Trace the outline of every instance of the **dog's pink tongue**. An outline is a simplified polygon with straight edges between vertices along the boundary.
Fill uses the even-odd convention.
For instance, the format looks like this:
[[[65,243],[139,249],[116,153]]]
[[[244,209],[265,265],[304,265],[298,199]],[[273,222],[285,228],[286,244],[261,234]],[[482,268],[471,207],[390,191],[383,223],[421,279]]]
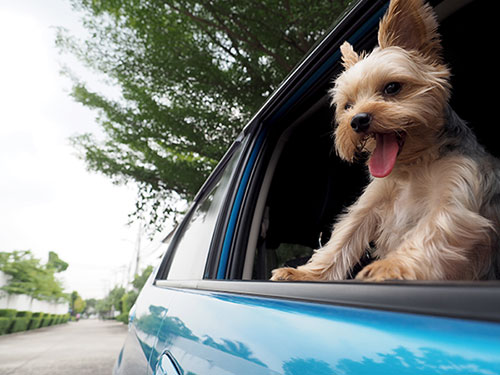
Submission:
[[[376,133],[376,146],[369,161],[369,169],[372,176],[380,178],[385,177],[390,174],[395,164],[399,150],[399,146],[396,135],[395,133],[390,133],[384,134]]]

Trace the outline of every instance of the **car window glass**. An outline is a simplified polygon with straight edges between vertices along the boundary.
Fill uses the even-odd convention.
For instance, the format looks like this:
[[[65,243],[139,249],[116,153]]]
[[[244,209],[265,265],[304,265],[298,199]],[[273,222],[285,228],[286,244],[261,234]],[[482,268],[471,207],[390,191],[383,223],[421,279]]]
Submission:
[[[167,278],[169,280],[178,280],[201,279],[203,276],[205,265],[217,219],[225,198],[231,179],[240,156],[242,147],[240,146],[233,154],[231,159],[226,166],[218,181],[214,184],[210,191],[201,199],[190,216],[187,225],[183,228],[183,232],[177,241],[174,255]]]

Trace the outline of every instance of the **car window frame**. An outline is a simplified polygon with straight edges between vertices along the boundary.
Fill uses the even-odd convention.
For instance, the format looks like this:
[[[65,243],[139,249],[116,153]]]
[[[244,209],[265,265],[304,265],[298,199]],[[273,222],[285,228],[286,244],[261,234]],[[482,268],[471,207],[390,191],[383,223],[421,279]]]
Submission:
[[[216,167],[202,186],[196,195],[186,213],[179,224],[175,229],[170,242],[161,261],[160,265],[156,274],[155,281],[161,280],[166,281],[177,249],[180,242],[191,221],[196,210],[204,200],[212,191],[223,176],[227,166],[238,151],[244,148],[247,132],[243,131],[233,143],[226,153],[221,159]],[[224,228],[220,221],[224,221],[225,213],[228,209],[230,201],[227,197],[231,196],[231,192],[234,188],[234,184],[237,179],[234,172],[238,170],[242,158],[244,150],[242,150],[236,165],[227,188],[226,198],[220,208],[209,247],[204,271],[200,278],[206,278],[208,274],[213,273],[210,269],[214,263],[211,259],[219,241],[220,233]]]
[[[289,300],[306,303],[340,306],[383,311],[467,320],[490,322],[500,322],[500,285],[498,281],[483,282],[479,288],[476,282],[449,281],[443,282],[413,281],[391,281],[380,283],[371,283],[354,280],[319,282],[305,282],[285,281],[281,282],[253,280],[249,281],[241,280],[205,280],[180,281],[156,280],[156,286],[162,288],[200,291],[257,297],[269,300]]]

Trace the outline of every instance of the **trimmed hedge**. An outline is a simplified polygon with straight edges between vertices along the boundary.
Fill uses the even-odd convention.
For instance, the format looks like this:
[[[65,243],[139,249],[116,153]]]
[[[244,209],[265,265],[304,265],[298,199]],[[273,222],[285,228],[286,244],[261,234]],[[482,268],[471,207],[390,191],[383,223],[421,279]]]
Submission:
[[[12,326],[13,326],[14,320],[16,316],[17,310],[13,309],[0,309],[0,318],[4,318],[5,320],[2,324],[2,326],[5,326],[4,330],[2,334],[11,332],[10,331]]]
[[[5,317],[0,317],[0,335],[6,334],[11,324],[11,318]]]
[[[50,314],[41,312],[19,311],[12,309],[0,309],[0,335],[8,333],[12,333],[35,329],[64,323],[67,323],[70,318],[70,314]]]
[[[42,318],[31,318],[31,319],[28,326],[28,330],[33,330],[39,328],[41,324],[42,320]]]
[[[50,325],[52,321],[53,317],[53,315],[51,314],[45,314],[42,321],[41,327],[46,327]]]
[[[23,331],[27,330],[28,325],[29,323],[29,319],[25,317],[15,317],[13,322],[11,326],[10,325],[9,333],[14,333]]]
[[[67,313],[63,315],[63,323],[67,323],[69,321],[70,317],[70,313]]]
[[[17,310],[13,309],[0,309],[0,317],[5,317],[13,319],[16,316]]]
[[[32,314],[30,322],[28,326],[28,330],[32,330],[36,329],[40,327],[43,319],[44,313],[42,312],[34,312]]]
[[[17,311],[17,312],[13,321],[10,327],[9,332],[12,333],[24,331],[26,331],[30,322],[32,314],[32,312],[28,311]]]
[[[30,311],[19,311],[16,313],[16,317],[23,317],[28,319],[29,321],[31,318],[33,313]]]

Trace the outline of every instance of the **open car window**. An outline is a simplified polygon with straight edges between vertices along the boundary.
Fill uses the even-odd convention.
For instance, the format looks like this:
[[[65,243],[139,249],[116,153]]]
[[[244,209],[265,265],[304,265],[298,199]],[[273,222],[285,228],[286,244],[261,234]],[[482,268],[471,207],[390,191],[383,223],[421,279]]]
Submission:
[[[249,242],[247,260],[243,273],[243,279],[269,280],[272,269],[285,266],[296,267],[305,263],[316,249],[320,248],[328,241],[335,218],[342,211],[344,206],[353,202],[367,180],[363,167],[359,165],[348,166],[338,158],[333,147],[332,110],[326,96],[283,132],[272,151],[267,169],[264,175],[255,210]]]
[[[368,182],[368,175],[362,159],[351,165],[340,160],[334,149],[334,112],[327,93],[342,68],[339,62],[331,67],[329,79],[325,79],[284,113],[278,120],[263,121],[268,133],[261,151],[260,164],[255,166],[255,178],[248,190],[250,204],[242,209],[241,219],[249,230],[236,234],[245,240],[234,241],[239,247],[246,246],[243,264],[234,264],[230,277],[246,280],[268,280],[273,269],[285,266],[296,267],[307,262],[314,250],[323,246],[329,239],[332,227],[337,217],[359,197]],[[484,9],[479,0],[459,7],[451,1],[444,1],[438,10],[442,20],[440,30],[443,40],[445,59],[451,65],[453,93],[450,103],[460,117],[466,120],[480,141],[492,155],[500,156],[491,128],[483,126],[489,121],[484,115],[474,110],[481,106],[481,98],[470,93],[487,91],[487,82],[478,82],[474,73],[477,62],[464,45],[478,43],[487,49],[487,26],[480,22]],[[376,27],[372,32],[365,35],[355,46],[358,51],[369,51],[376,45]],[[368,248],[365,255],[350,273],[351,278],[371,260]],[[463,29],[463,24],[476,25],[472,28]],[[234,251],[242,251],[235,247]]]

